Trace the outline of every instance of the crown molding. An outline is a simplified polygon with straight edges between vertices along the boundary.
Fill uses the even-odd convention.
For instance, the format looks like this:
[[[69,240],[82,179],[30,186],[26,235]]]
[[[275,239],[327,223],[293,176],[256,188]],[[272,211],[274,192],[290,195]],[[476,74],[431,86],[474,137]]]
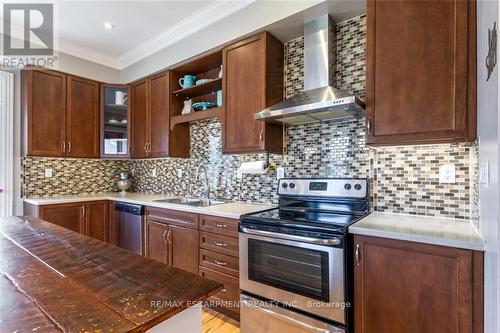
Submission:
[[[120,56],[116,60],[116,68],[121,70],[159,51],[164,48],[173,44],[191,35],[228,16],[259,0],[216,0],[215,2],[200,10],[171,27],[144,42]]]
[[[103,53],[95,52],[83,47],[73,44],[65,42],[59,41],[58,51],[63,53],[69,55],[76,57],[95,63],[118,70],[116,58],[104,55]]]

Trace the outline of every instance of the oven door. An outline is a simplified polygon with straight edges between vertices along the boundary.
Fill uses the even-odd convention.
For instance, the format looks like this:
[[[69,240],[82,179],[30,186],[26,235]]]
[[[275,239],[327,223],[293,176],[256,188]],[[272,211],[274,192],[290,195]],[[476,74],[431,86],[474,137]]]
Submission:
[[[344,246],[339,247],[327,246],[244,233],[239,232],[240,250],[240,289],[249,293],[282,303],[287,306],[296,308],[339,323],[346,324],[345,297]]]

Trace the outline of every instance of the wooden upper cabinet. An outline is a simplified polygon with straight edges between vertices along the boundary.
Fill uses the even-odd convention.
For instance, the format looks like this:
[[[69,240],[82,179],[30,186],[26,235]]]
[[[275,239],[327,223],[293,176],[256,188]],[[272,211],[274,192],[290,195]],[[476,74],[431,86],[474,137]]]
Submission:
[[[23,102],[27,117],[27,155],[32,156],[55,157],[78,157],[99,158],[99,133],[100,125],[99,102],[99,83],[97,82],[57,72],[44,70],[24,70],[23,75]]]
[[[228,153],[238,153],[261,152],[282,153],[282,126],[269,124],[254,119],[254,114],[283,99],[283,44],[268,33],[261,33],[227,47],[223,51],[223,65],[224,73],[222,86],[224,94],[223,99],[224,118],[223,123],[223,152]]]
[[[130,92],[131,96],[131,129],[132,135],[131,154],[133,158],[144,158],[148,157],[148,149],[147,145],[149,137],[148,99],[149,81],[147,79],[131,84]]]
[[[27,119],[28,126],[27,131],[27,154],[31,156],[62,157],[66,155],[65,143],[66,139],[66,75],[57,72],[49,71],[25,70],[23,73],[23,102]]]
[[[169,80],[168,71],[149,78],[149,95],[150,99],[149,104],[149,144],[148,157],[163,157],[168,156],[169,150],[169,100],[168,96],[169,92]]]
[[[99,158],[99,134],[100,124],[99,101],[99,83],[94,81],[89,80],[72,76],[67,76],[67,125],[66,129],[67,137],[66,144],[67,156],[72,157],[78,157]]]
[[[170,232],[169,226],[164,224],[152,221],[146,220],[146,256],[155,260],[162,262],[166,264],[171,264],[171,249],[172,247],[170,241],[169,243]]]
[[[386,333],[417,332],[459,333],[482,332],[482,314],[483,252],[372,237],[354,235],[354,301],[355,333],[382,332]]]
[[[47,221],[65,228],[79,233],[85,233],[85,203],[71,203],[67,204],[63,204],[45,205],[40,207],[39,214],[39,218],[43,220]]]
[[[366,89],[366,117],[367,135],[366,140],[368,144],[411,144],[468,141],[476,139],[476,0],[448,0],[428,1],[406,0],[399,1],[369,0],[367,4],[367,66]]]
[[[179,157],[189,157],[189,131],[179,127],[173,130],[170,129],[170,100],[169,96],[170,72],[166,71],[131,84],[130,92],[131,94],[131,119],[132,145],[131,149],[133,158],[151,158],[172,156]]]

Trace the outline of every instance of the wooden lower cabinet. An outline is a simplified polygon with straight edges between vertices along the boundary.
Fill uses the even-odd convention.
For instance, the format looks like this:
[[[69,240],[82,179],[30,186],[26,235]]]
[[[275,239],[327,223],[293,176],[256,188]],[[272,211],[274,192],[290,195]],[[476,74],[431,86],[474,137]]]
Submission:
[[[38,217],[43,220],[47,221],[73,231],[80,233],[85,233],[85,203],[70,203],[66,204],[45,205],[39,207]]]
[[[108,242],[108,230],[109,226],[108,221],[108,201],[93,201],[85,203],[85,226],[86,228],[85,233],[86,235],[100,240],[104,242]]]
[[[65,228],[103,241],[108,243],[109,227],[108,223],[109,211],[109,204],[107,200],[95,201],[60,204],[55,204],[39,206],[38,209],[29,208],[25,204],[25,210],[29,210],[31,215],[35,215],[41,219],[47,221]]]
[[[146,210],[146,255],[151,258],[193,273],[198,274],[199,237],[198,224],[198,216],[195,214],[169,210],[148,207]]]
[[[455,333],[482,332],[482,318],[483,253],[476,251],[365,236],[354,236],[354,302],[355,332],[360,333],[382,332],[386,333],[417,332]]]
[[[198,274],[199,236],[199,231],[173,225],[169,225],[170,233],[170,240],[172,248],[171,255],[171,265],[178,268],[197,274]]]
[[[158,261],[162,262],[166,264],[171,264],[171,246],[167,240],[167,235],[169,231],[169,226],[165,224],[153,221],[147,220],[146,223],[146,256]]]
[[[117,211],[116,210],[116,202],[112,201],[109,201],[108,208],[108,242],[113,245],[118,246],[120,245],[120,217]]]
[[[239,301],[240,297],[239,280],[238,278],[201,266],[199,269],[199,274],[203,277],[222,283],[224,287],[221,291],[216,294],[209,299],[212,303],[211,307],[212,307],[227,315],[239,320]]]
[[[219,311],[239,321],[239,252],[238,229],[239,221],[232,219],[205,215],[201,215],[199,219],[200,223],[200,262],[199,273],[200,275],[219,282],[224,285],[224,289],[215,295],[210,300],[210,306]]]

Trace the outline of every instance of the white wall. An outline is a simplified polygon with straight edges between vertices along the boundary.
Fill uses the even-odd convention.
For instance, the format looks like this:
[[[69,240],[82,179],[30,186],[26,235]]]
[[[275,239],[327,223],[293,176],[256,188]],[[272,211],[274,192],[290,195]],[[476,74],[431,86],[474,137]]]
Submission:
[[[480,165],[488,161],[490,168],[490,187],[480,186],[480,231],[486,241],[485,264],[485,332],[490,333],[500,332],[499,313],[499,289],[498,280],[500,274],[498,262],[499,254],[499,206],[500,200],[499,187],[499,140],[500,120],[498,116],[498,63],[490,80],[486,82],[487,74],[485,64],[488,48],[488,28],[492,28],[494,22],[498,22],[498,2],[494,0],[479,0],[477,8],[478,19],[477,24],[478,36],[477,64],[478,74],[478,128]]]
[[[81,58],[63,53],[59,52],[59,66],[58,70],[67,73],[91,79],[98,81],[110,83],[120,83],[120,70],[109,67]]]

